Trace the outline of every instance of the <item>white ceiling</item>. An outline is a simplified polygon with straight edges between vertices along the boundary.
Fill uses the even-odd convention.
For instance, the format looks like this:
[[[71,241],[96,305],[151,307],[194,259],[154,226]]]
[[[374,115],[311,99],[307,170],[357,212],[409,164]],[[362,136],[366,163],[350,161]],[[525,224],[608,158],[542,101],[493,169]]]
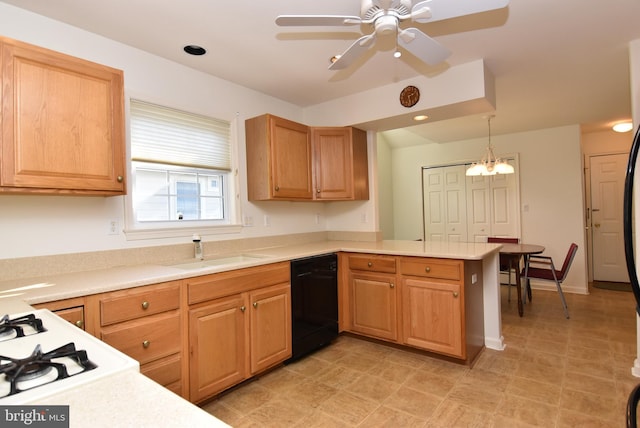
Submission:
[[[304,107],[421,75],[430,76],[445,72],[447,68],[482,58],[496,80],[496,117],[492,121],[492,134],[500,134],[581,123],[584,132],[599,131],[619,120],[631,118],[629,78],[628,42],[640,38],[640,0],[611,0],[604,2],[588,0],[511,0],[508,8],[427,24],[413,24],[454,52],[445,63],[433,67],[425,65],[407,53],[399,59],[392,58],[392,46],[382,46],[367,53],[366,59],[343,71],[328,71],[328,58],[342,52],[368,28],[350,27],[279,27],[273,22],[278,14],[360,15],[360,0],[297,1],[293,0],[252,1],[184,0],[3,0],[8,3],[99,34]],[[481,116],[468,116],[408,128],[412,132],[436,143],[485,136],[487,132],[486,120]],[[206,47],[208,53],[201,57],[187,56],[182,49],[187,43]],[[394,99],[379,102],[398,102]]]

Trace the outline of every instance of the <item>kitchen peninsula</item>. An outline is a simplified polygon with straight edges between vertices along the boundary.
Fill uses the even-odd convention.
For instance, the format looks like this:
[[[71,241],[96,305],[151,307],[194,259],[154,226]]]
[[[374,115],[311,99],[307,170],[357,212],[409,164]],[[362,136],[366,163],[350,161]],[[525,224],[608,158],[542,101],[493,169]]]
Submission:
[[[481,288],[481,293],[468,295],[481,296],[482,302],[472,302],[480,310],[485,347],[502,350],[504,346],[501,330],[498,273],[498,244],[476,243],[454,243],[411,241],[334,241],[328,240],[295,245],[286,245],[264,248],[244,248],[237,253],[244,257],[224,257],[230,261],[225,264],[204,264],[196,268],[180,268],[181,265],[193,264],[194,260],[178,259],[170,263],[135,265],[67,273],[35,278],[24,278],[0,282],[0,304],[0,308],[8,313],[26,307],[69,299],[87,298],[87,311],[101,313],[86,316],[89,323],[87,330],[96,335],[103,334],[103,338],[129,331],[129,324],[139,327],[145,324],[144,317],[131,316],[133,321],[107,320],[105,311],[111,304],[124,309],[127,303],[126,297],[138,294],[144,296],[148,287],[154,287],[149,296],[165,296],[161,308],[148,318],[155,320],[176,320],[182,331],[187,329],[187,314],[202,307],[204,303],[191,307],[188,298],[187,286],[192,279],[228,277],[224,275],[278,267],[278,273],[289,260],[334,252],[343,255],[352,255],[355,261],[368,255],[398,260],[398,279],[403,275],[418,277],[424,274],[424,267],[416,262],[425,260],[440,261],[439,266],[450,266],[457,260],[463,268],[473,266],[463,276],[465,290],[471,287]],[[167,356],[170,352],[158,356],[158,361],[166,361],[167,367],[176,367],[180,377],[175,390],[189,400],[188,372],[194,370],[186,357],[187,341],[190,336],[184,333],[180,352]],[[197,402],[211,395],[194,396],[192,392],[190,401]],[[349,313],[349,309],[342,306],[341,317]],[[216,282],[211,282],[211,287],[217,287]],[[339,264],[339,270],[346,267]],[[430,274],[428,265],[425,271]]]

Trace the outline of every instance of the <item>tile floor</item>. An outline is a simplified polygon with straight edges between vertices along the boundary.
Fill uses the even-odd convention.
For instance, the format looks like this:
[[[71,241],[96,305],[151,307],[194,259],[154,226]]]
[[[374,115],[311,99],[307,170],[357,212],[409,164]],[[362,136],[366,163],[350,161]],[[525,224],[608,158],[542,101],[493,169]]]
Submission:
[[[589,296],[566,294],[571,318],[565,319],[557,293],[534,290],[533,302],[526,304],[524,318],[518,317],[515,302],[507,303],[506,287],[502,287],[503,333],[507,347],[503,352],[485,349],[472,368],[350,337],[342,336],[328,347],[296,363],[279,368],[204,405],[206,410],[234,427],[366,427],[625,427],[626,400],[630,391],[640,380],[629,374],[636,354],[636,328],[633,293],[592,289]]]

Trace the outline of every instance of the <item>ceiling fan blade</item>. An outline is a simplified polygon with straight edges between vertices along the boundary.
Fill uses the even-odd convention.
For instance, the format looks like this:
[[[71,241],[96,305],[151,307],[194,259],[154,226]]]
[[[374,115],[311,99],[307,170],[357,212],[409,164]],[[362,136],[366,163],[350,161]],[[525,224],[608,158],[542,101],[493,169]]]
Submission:
[[[350,65],[360,56],[370,48],[375,38],[375,33],[363,36],[357,40],[334,62],[329,67],[330,70],[338,70],[346,68]]]
[[[278,26],[329,26],[352,25],[356,25],[361,23],[362,19],[357,16],[318,15],[279,15],[275,21]]]
[[[415,28],[409,28],[401,31],[398,35],[398,44],[415,56],[424,62],[430,65],[435,65],[443,61],[450,56],[451,51],[421,31]]]
[[[457,17],[501,8],[505,7],[509,4],[509,0],[458,0],[454,1],[450,0],[428,0],[417,3],[413,6],[411,14],[413,21],[421,23],[438,21]]]

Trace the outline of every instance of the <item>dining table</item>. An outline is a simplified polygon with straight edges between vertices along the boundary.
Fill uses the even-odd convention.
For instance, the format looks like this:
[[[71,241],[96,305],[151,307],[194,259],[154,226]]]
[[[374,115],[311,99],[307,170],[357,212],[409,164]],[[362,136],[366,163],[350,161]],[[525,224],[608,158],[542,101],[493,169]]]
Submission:
[[[526,268],[529,263],[529,257],[534,254],[539,254],[546,250],[544,246],[534,244],[516,243],[504,243],[500,249],[499,252],[501,256],[505,256],[509,262],[509,268],[515,270],[518,306],[518,313],[521,318],[524,312],[524,302],[522,294],[522,282],[520,266],[520,261],[524,258],[524,267]],[[531,301],[531,290],[528,286],[526,292]]]

